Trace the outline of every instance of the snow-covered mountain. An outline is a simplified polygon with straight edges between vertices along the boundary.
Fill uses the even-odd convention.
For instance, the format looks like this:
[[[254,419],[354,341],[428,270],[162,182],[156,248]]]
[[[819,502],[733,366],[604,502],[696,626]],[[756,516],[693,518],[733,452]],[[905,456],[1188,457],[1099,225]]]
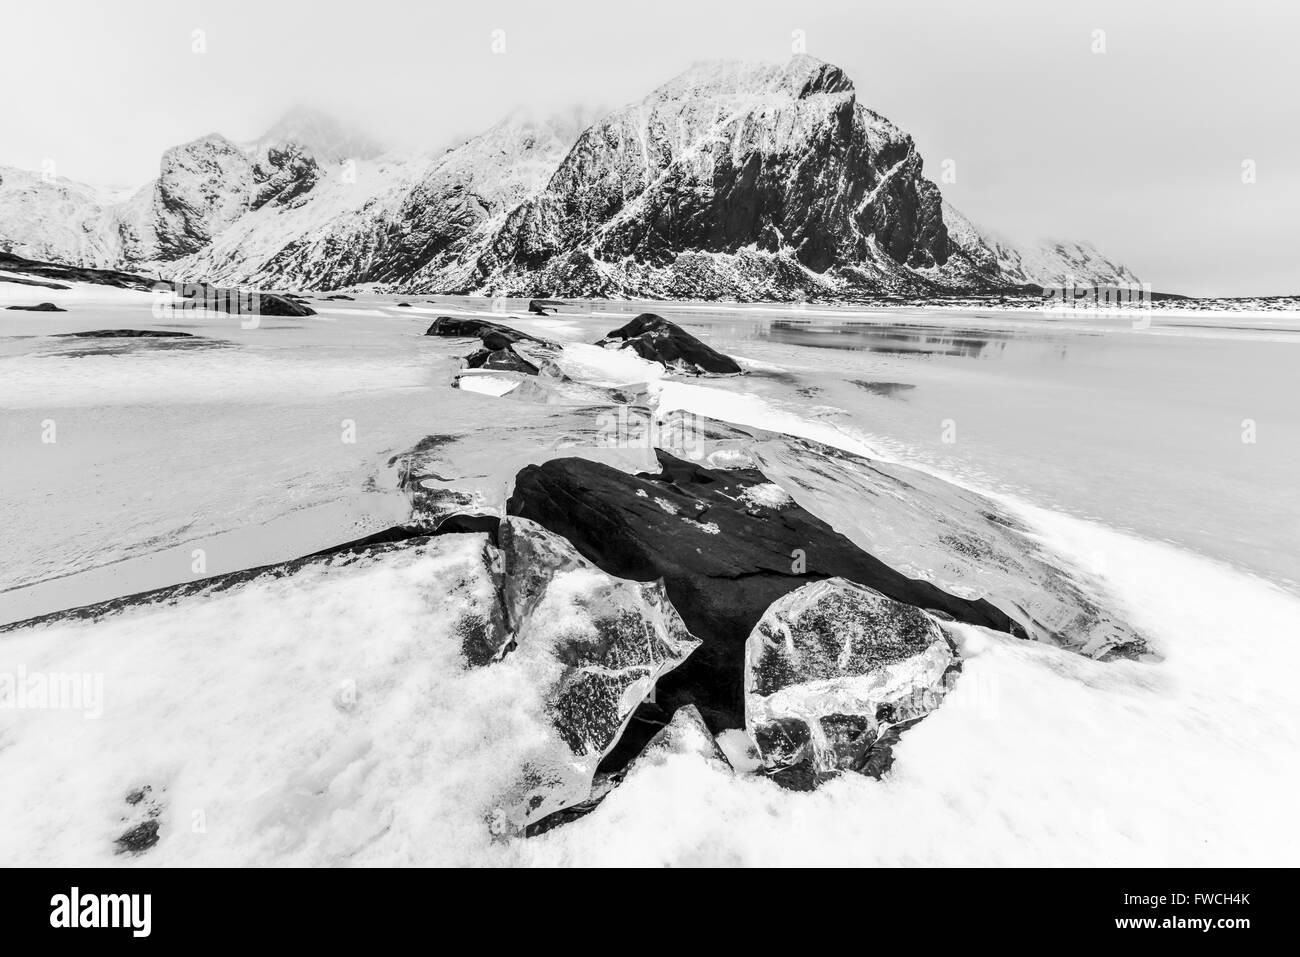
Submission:
[[[1069,285],[1107,285],[1126,286],[1138,284],[1139,278],[1129,268],[1104,256],[1090,242],[1046,241],[1034,246],[1014,246],[995,234],[981,230],[945,200],[943,214],[951,241],[982,271],[996,271],[1012,282],[1054,287]]]
[[[390,155],[317,113],[295,110],[257,141],[240,145],[214,133],[165,152],[158,178],[121,203],[82,185],[0,168],[0,249],[32,258],[271,288],[331,289],[370,285],[408,292],[527,295],[770,300],[986,292],[1027,284],[1133,282],[1137,277],[1084,243],[1063,243],[1021,250],[980,231],[943,200],[907,133],[858,102],[852,82],[838,67],[805,55],[781,64],[706,63],[695,66],[643,99],[595,120],[582,116],[540,121],[517,113],[440,155]]]
[[[0,165],[0,251],[10,252],[32,259],[95,267],[111,267],[122,260],[116,226],[117,208],[113,197],[93,187],[66,179]]]

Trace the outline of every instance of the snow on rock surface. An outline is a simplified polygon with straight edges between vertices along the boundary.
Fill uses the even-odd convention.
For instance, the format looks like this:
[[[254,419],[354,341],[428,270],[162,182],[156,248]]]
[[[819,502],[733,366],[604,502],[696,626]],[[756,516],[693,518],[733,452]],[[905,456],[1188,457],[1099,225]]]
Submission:
[[[422,859],[465,838],[435,837],[440,829],[478,828],[511,759],[511,742],[535,733],[527,704],[539,702],[522,669],[467,669],[462,644],[482,626],[497,598],[481,535],[454,535],[369,552],[312,559],[101,606],[85,618],[63,615],[0,635],[0,674],[90,676],[79,707],[29,707],[4,711],[0,771],[8,781],[22,774],[40,782],[41,801],[23,789],[0,788],[0,859],[105,865],[130,862],[114,842],[134,825],[129,795],[147,786],[156,801],[157,844],[139,854],[142,863],[266,863],[335,864]],[[442,808],[443,821],[431,821],[430,807]],[[490,711],[464,707],[472,699]]]
[[[0,166],[0,251],[36,260],[63,262],[96,267],[109,267],[120,261],[121,253],[114,226],[111,203],[101,192],[88,185],[18,169]]]
[[[958,663],[951,646],[933,619],[916,607],[891,600],[875,590],[838,577],[812,582],[778,599],[764,614],[747,640],[745,660],[745,727],[758,746],[768,768],[783,782],[805,787],[841,770],[862,770],[878,737],[891,727],[923,716],[937,706],[946,693],[945,676]]]
[[[570,543],[528,520],[510,516],[501,523],[500,541],[507,584],[505,592],[517,647],[507,658],[511,667],[527,671],[540,699],[539,727],[550,726],[554,734],[531,734],[521,776],[493,818],[493,828],[503,833],[522,830],[556,812],[588,799],[599,762],[615,743],[634,710],[648,696],[660,676],[676,667],[699,645],[670,603],[660,582],[635,582],[607,575],[578,554]]]
[[[928,583],[907,578],[856,545],[792,501],[769,509],[738,500],[743,489],[768,482],[758,470],[714,471],[656,449],[659,471],[633,474],[579,457],[554,458],[519,470],[506,511],[535,521],[574,545],[577,551],[611,575],[642,581],[663,581],[670,600],[702,647],[656,686],[656,705],[670,712],[683,704],[696,705],[715,732],[745,725],[744,665],[747,640],[774,601],[814,580],[838,576],[867,584],[900,601],[992,628],[1011,629],[1012,620],[988,603],[957,598]]]
[[[162,159],[159,177],[152,185],[143,189],[128,202],[121,229],[124,259],[130,263],[170,261],[202,250],[250,208],[254,186],[253,165],[243,151],[224,137],[214,134],[167,150]]]
[[[837,530],[899,571],[923,578],[961,597],[986,599],[1016,620],[1030,637],[1097,658],[1136,657],[1149,652],[1145,638],[1088,590],[1088,580],[1047,554],[1022,521],[994,500],[907,466],[871,459],[805,439],[782,436],[756,442],[751,451],[764,472],[781,483],[798,502],[833,525]],[[864,500],[872,503],[869,512],[861,507]]]
[[[674,756],[693,756],[720,770],[730,770],[732,766],[695,705],[686,705],[677,709],[669,723],[655,734],[627,770],[626,777],[631,777],[647,766],[661,765]]]
[[[12,779],[20,768],[42,768],[45,794],[69,819],[56,829],[12,788],[0,796],[0,853],[4,858],[111,863],[122,851],[120,838],[138,828],[129,796],[146,787],[155,798],[148,822],[158,841],[131,851],[154,863],[184,860],[332,864],[426,858],[443,844],[475,842],[488,826],[507,834],[590,797],[596,766],[660,675],[678,665],[697,645],[657,583],[616,580],[583,560],[567,543],[524,519],[505,521],[499,551],[481,534],[449,534],[299,560],[112,601],[5,627],[0,646],[0,706],[17,717],[3,728],[0,772]],[[62,702],[37,705],[32,689],[52,675],[79,691],[75,709]],[[203,808],[208,832],[190,829],[195,808]],[[431,805],[446,819],[430,822]]]
[[[597,344],[606,348],[629,349],[644,359],[661,363],[668,371],[693,375],[718,374],[740,374],[742,370],[735,360],[716,351],[677,325],[651,313],[642,313],[628,323],[610,332]]]

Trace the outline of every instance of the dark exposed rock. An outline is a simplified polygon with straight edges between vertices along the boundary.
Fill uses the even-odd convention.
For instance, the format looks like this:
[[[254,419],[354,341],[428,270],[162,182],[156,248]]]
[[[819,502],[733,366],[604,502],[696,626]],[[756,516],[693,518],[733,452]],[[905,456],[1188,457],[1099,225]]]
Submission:
[[[492,351],[496,351],[510,348],[511,344],[513,340],[507,335],[496,330],[485,332],[481,337],[485,349]]]
[[[165,304],[167,308],[180,312],[193,311],[220,312],[236,316],[261,316],[283,318],[302,318],[316,315],[315,310],[284,295],[234,288],[228,288],[202,283],[182,283],[176,285],[175,293],[179,301]]]
[[[864,584],[897,601],[940,612],[960,621],[1013,632],[1012,620],[985,600],[962,600],[924,581],[907,578],[867,553],[789,499],[770,506],[760,504],[775,497],[742,493],[758,485],[772,487],[756,469],[711,470],[657,451],[661,474],[629,475],[602,464],[578,458],[556,459],[520,470],[506,511],[531,519],[570,540],[580,553],[611,575],[643,581],[663,579],[670,599],[702,647],[682,666],[659,682],[656,699],[668,711],[694,702],[714,732],[744,726],[743,662],[746,641],[762,616],[777,599],[807,583],[837,575]]]
[[[861,759],[852,765],[853,770],[879,780],[891,768],[895,758],[894,749],[899,742],[903,733],[921,721],[925,716],[921,716],[893,724],[883,731],[866,750]]]
[[[491,369],[503,371],[512,371],[535,376],[540,372],[539,368],[526,360],[507,344],[497,349],[487,348],[481,349],[466,358],[467,366],[472,369]]]
[[[129,829],[116,839],[115,843],[118,847],[117,853],[141,853],[155,845],[159,839],[159,825],[157,820],[149,819]]]
[[[620,348],[629,348],[645,359],[661,363],[670,370],[690,374],[739,374],[742,370],[735,360],[714,350],[675,324],[655,314],[643,313],[623,326],[610,332],[597,344],[603,346],[621,342]]]
[[[397,307],[409,308],[411,307],[410,303],[404,302],[400,302],[396,303]]]
[[[279,295],[267,293],[258,293],[259,305],[258,314],[265,316],[299,318],[317,315],[315,310],[310,307]]]
[[[10,283],[20,285],[58,290],[68,290],[72,287],[63,284],[52,282],[46,282],[19,277],[8,277],[0,276],[0,282]]]
[[[129,853],[138,855],[155,845],[159,839],[159,825],[158,820],[164,808],[162,801],[154,793],[153,787],[149,783],[129,790],[125,797],[125,802],[132,810],[130,815],[123,817],[124,821],[133,819],[137,822],[128,827],[114,842],[117,846],[116,854]]]
[[[15,310],[37,312],[66,312],[67,310],[49,302],[43,302],[38,304],[29,306],[16,305],[7,307],[10,310]]]
[[[154,287],[155,281],[127,272],[66,265],[32,260],[0,251],[0,269],[11,272],[64,282],[86,282],[122,288],[149,291]]]
[[[142,291],[166,290],[173,293],[181,301],[165,305],[177,311],[199,310],[217,311],[233,314],[253,314],[272,317],[305,317],[315,315],[315,310],[284,295],[224,287],[198,282],[168,283],[121,271],[70,266],[35,261],[0,252],[0,269],[65,282],[84,282]],[[44,302],[39,308],[17,307],[37,311],[66,311]]]
[[[528,305],[528,312],[544,316],[551,314],[561,307],[567,304],[562,301],[547,299],[531,299]]]
[[[434,530],[434,534],[485,533],[495,540],[500,522],[496,515],[484,514],[452,514],[440,521]]]
[[[838,577],[808,584],[778,599],[766,612],[749,637],[746,650],[746,725],[770,772],[786,771],[801,785],[866,765],[868,753],[882,732],[895,723],[920,717],[937,707],[947,690],[946,678],[957,666],[956,654],[935,621],[919,608],[889,599],[878,592]]]
[[[325,297],[326,300],[335,301],[355,301],[354,297],[344,294],[333,294]]]
[[[60,338],[90,338],[94,339],[115,338],[199,338],[190,333],[168,330],[108,329],[77,332],[58,334],[53,337]]]
[[[256,184],[249,204],[251,209],[258,209],[265,205],[290,206],[311,191],[321,177],[321,172],[316,160],[303,145],[295,143],[288,143],[270,147],[252,168],[253,178]]]
[[[461,338],[481,338],[492,334],[502,337],[509,343],[525,341],[549,345],[547,341],[513,329],[501,324],[479,319],[442,316],[434,320],[423,335],[430,336]]]
[[[803,504],[860,546],[906,574],[924,574],[940,588],[969,597],[984,596],[1014,620],[1027,636],[1099,659],[1150,654],[1146,639],[1102,602],[1087,581],[1061,565],[1025,524],[995,501],[916,469],[870,459],[794,436],[771,436],[750,446],[754,464]]]

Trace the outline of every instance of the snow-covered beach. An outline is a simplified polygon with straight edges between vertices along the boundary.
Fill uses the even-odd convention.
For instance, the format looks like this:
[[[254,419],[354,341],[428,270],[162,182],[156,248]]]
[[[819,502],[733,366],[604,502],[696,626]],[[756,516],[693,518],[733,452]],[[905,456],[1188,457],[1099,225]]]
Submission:
[[[1300,334],[1288,325],[1265,332],[1207,318],[1218,349],[1198,349],[1205,332],[1154,321],[1150,335],[1118,323],[1055,324],[1041,317],[841,308],[811,317],[797,309],[656,303],[651,308],[742,363],[744,376],[687,379],[630,353],[590,345],[648,305],[600,302],[530,317],[523,303],[357,295],[350,301],[310,300],[318,315],[243,327],[232,317],[153,317],[146,293],[39,290],[69,312],[0,317],[0,427],[7,455],[0,623],[293,560],[408,521],[419,494],[403,483],[414,462],[474,498],[465,512],[500,512],[519,468],[563,456],[590,456],[627,473],[646,470],[646,447],[596,441],[599,390],[621,390],[661,421],[683,412],[920,469],[1015,516],[1054,564],[1146,640],[1145,654],[1108,660],[970,625],[952,625],[964,668],[942,705],[904,736],[883,780],[845,773],[812,792],[788,791],[754,771],[740,729],[719,736],[733,768],[680,752],[640,764],[588,815],[530,839],[501,839],[486,820],[534,739],[535,686],[525,658],[507,655],[487,667],[467,666],[457,631],[485,536],[467,531],[357,554],[325,556],[165,600],[0,633],[0,674],[101,676],[101,695],[85,707],[0,710],[0,858],[67,864],[462,864],[466,863],[1277,864],[1295,860],[1300,837],[1286,806],[1287,777],[1300,755],[1300,713],[1289,685],[1300,605],[1286,547],[1300,518],[1286,491],[1300,423],[1284,396]],[[422,335],[437,315],[478,316],[559,344],[551,356],[567,379],[540,395],[489,395],[454,386],[472,340]],[[786,489],[855,542],[876,533],[886,554],[923,564],[919,527],[873,530],[869,499],[828,500],[812,486]],[[194,340],[59,338],[59,333],[118,328],[187,331]],[[153,821],[157,842],[141,855],[119,854],[119,833]],[[32,290],[0,284],[4,296],[30,301]],[[1161,475],[1171,456],[1199,467]],[[1200,397],[1181,421],[1182,388]],[[1242,419],[1256,421],[1257,441],[1243,441]]]

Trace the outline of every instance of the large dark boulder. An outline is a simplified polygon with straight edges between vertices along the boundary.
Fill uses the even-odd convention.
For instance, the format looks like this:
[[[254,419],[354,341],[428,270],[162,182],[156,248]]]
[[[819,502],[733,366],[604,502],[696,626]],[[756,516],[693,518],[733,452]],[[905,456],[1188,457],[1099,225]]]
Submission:
[[[772,603],[807,583],[838,576],[874,589],[889,598],[968,623],[1019,633],[1007,615],[986,601],[960,599],[924,581],[908,578],[861,549],[783,494],[756,469],[712,470],[657,451],[661,474],[630,475],[606,465],[579,458],[556,459],[520,470],[506,511],[535,521],[569,540],[585,558],[616,577],[647,581],[663,578],[670,599],[702,646],[682,666],[659,682],[656,698],[660,715],[695,703],[714,732],[745,726],[744,671],[746,641]],[[643,733],[642,743],[663,723],[648,718],[630,725],[628,734]],[[619,751],[634,755],[635,741]]]
[[[168,330],[109,329],[58,334],[53,337],[88,338],[98,339],[107,338],[197,338],[190,333]]]
[[[6,307],[7,309],[12,310],[39,312],[65,312],[68,311],[50,302],[43,302],[38,304],[29,306],[17,305]]]
[[[430,336],[457,338],[483,338],[489,335],[495,335],[503,338],[509,343],[525,341],[549,345],[547,341],[501,324],[481,319],[444,316],[440,316],[434,320],[423,335]]]
[[[763,759],[767,772],[783,783],[804,788],[846,770],[867,771],[873,759],[879,763],[884,753],[874,747],[891,727],[926,715],[940,704],[961,664],[955,649],[935,619],[917,607],[892,600],[878,592],[842,578],[830,578],[802,586],[770,605],[748,640],[746,655],[746,726]]]
[[[178,283],[172,285],[176,301],[165,305],[175,312],[220,312],[235,316],[258,316],[282,318],[303,318],[316,315],[315,310],[284,295],[261,292],[234,287],[222,287],[204,283]],[[160,285],[157,289],[165,289],[166,285]]]
[[[619,348],[629,348],[645,359],[661,363],[670,370],[690,374],[739,374],[742,370],[734,359],[718,352],[675,324],[655,314],[643,313],[625,325],[610,332],[597,345],[608,346],[621,341]]]
[[[316,315],[315,309],[281,295],[266,293],[257,293],[258,301],[258,307],[257,314],[264,316],[298,318],[308,317]]]
[[[10,253],[0,252],[0,270],[64,282],[83,282],[107,285],[120,288],[148,291],[153,289],[155,281],[130,273],[114,270],[97,269],[31,260]]]
[[[528,312],[544,316],[551,314],[566,304],[560,300],[542,299],[531,299],[528,305]]]

